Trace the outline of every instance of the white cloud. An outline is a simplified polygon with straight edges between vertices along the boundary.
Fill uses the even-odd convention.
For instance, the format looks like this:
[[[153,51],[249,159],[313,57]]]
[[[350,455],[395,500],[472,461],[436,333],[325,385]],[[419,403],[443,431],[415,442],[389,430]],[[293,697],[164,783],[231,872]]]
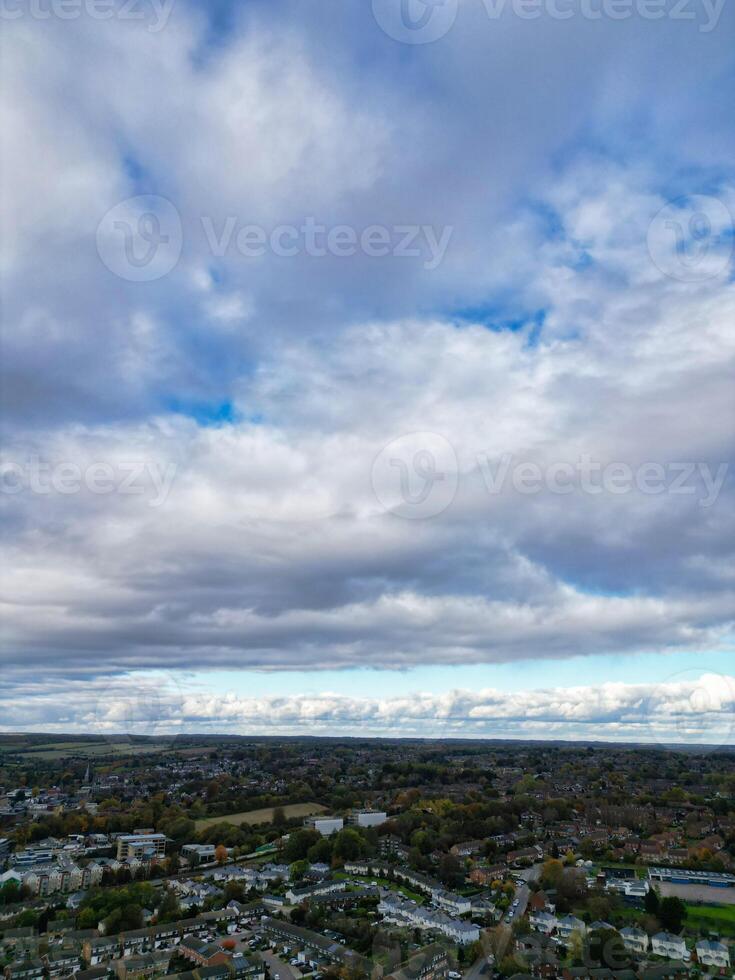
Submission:
[[[106,680],[103,685],[66,679],[54,695],[40,690],[37,682],[20,684],[16,694],[24,700],[7,705],[3,731],[40,722],[46,730],[85,731],[95,734],[163,735],[186,731],[285,734],[308,730],[310,734],[400,735],[424,737],[551,737],[617,741],[629,739],[658,744],[687,741],[717,746],[729,744],[735,725],[735,676],[711,674],[672,679],[659,683],[617,683],[505,693],[494,689],[448,691],[443,694],[416,693],[394,697],[354,697],[328,692],[303,695],[252,697],[234,690],[215,694],[177,674],[150,675],[143,673]]]
[[[466,4],[446,40],[409,53],[381,34],[365,4],[317,20],[301,6],[248,6],[214,42],[204,12],[181,1],[163,31],[132,23],[19,19],[8,24],[2,157],[9,249],[3,252],[5,320],[3,397],[6,420],[6,579],[7,669],[108,676],[118,670],[213,665],[281,669],[509,661],[590,653],[724,649],[732,637],[733,481],[707,486],[731,457],[735,299],[726,227],[703,268],[712,277],[687,282],[662,272],[673,252],[651,256],[649,229],[670,197],[708,193],[735,212],[730,115],[721,95],[732,57],[727,6],[718,30],[704,36],[689,24],[487,21],[482,4]],[[201,222],[298,226],[310,216],[329,227],[414,224],[452,229],[451,247],[436,270],[401,257],[276,256],[247,259],[235,248],[216,254]],[[143,283],[117,278],[96,254],[96,225],[119,201],[149,192],[168,197],[182,219],[182,259],[165,278]],[[406,434],[429,432],[446,439],[457,459],[456,487],[428,521],[404,520],[386,511],[373,483],[375,457]],[[581,460],[667,469],[665,492],[524,493],[509,484],[491,494],[486,483],[505,455],[543,470]],[[419,438],[413,457],[389,461],[390,493],[421,497],[432,462]],[[12,489],[38,463],[78,468],[81,492]],[[93,492],[85,481],[98,464],[112,468],[116,492]],[[696,463],[691,496],[674,491],[671,466]],[[133,493],[123,487],[132,464],[141,468]],[[203,425],[224,414],[236,423]]]

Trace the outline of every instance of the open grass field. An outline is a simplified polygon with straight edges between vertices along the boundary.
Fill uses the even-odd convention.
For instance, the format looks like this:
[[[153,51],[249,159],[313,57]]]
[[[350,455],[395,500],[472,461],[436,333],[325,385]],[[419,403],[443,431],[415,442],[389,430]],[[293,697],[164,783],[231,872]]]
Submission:
[[[367,884],[374,884],[397,892],[419,904],[425,904],[426,898],[421,894],[397,882],[381,877],[352,874],[346,874],[343,872],[335,872],[334,878],[338,880],[353,880],[363,882]]]
[[[196,821],[196,830],[200,831],[219,823],[228,823],[237,826],[245,824],[252,826],[272,822],[275,808],[271,807],[225,815],[202,818]],[[300,818],[321,813],[326,811],[326,807],[315,803],[286,804],[282,808],[287,819]]]
[[[706,930],[711,930],[730,936],[735,936],[735,905],[719,906],[705,906],[686,904],[687,912],[686,925]]]
[[[117,757],[138,754],[148,754],[171,750],[174,745],[167,739],[139,739],[122,736],[107,737],[82,737],[76,738],[65,736],[60,737],[31,735],[27,736],[0,736],[0,756],[16,756],[24,760],[55,760],[81,758]]]
[[[112,756],[117,757],[131,755],[152,754],[168,750],[170,746],[160,743],[152,744],[110,741],[112,742],[96,742],[85,744],[76,744],[67,746],[59,745],[47,748],[36,748],[20,753],[20,758],[28,760],[36,759],[51,760],[69,758],[82,758]]]

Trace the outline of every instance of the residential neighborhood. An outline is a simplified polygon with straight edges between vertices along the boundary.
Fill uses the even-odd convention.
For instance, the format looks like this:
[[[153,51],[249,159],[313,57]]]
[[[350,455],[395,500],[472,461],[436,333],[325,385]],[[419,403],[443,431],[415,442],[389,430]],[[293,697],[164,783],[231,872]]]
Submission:
[[[298,978],[409,977],[427,980],[490,977],[641,980],[732,975],[735,928],[735,783],[731,753],[665,753],[643,748],[501,743],[359,742],[183,738],[172,745],[142,741],[122,753],[99,751],[90,759],[88,743],[72,744],[61,766],[31,741],[19,746],[0,736],[0,950],[5,980],[150,980],[169,976],[189,980],[294,980]]]

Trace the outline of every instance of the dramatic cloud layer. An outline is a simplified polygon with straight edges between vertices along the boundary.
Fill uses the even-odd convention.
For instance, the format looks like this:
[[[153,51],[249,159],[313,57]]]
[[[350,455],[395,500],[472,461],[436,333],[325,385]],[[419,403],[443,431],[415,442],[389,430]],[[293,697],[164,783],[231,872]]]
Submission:
[[[125,676],[109,684],[68,681],[51,696],[32,680],[22,686],[23,703],[9,709],[8,726],[33,727],[37,722],[54,730],[90,732],[99,735],[173,735],[186,732],[230,732],[248,734],[376,735],[433,738],[492,737],[579,738],[614,741],[634,740],[662,744],[687,741],[716,747],[730,743],[735,729],[735,677],[711,674],[675,676],[660,685],[607,683],[598,687],[557,688],[509,694],[490,689],[476,691],[452,690],[441,695],[421,694],[400,697],[362,698],[329,693],[283,697],[247,698],[234,691],[216,695],[192,686],[179,674]]]
[[[1,386],[6,427],[0,502],[5,520],[3,719],[9,727],[84,726],[83,691],[145,669],[251,668],[265,671],[505,662],[596,654],[729,650],[735,606],[733,451],[735,332],[733,139],[725,93],[733,79],[733,7],[697,6],[695,19],[524,18],[464,0],[451,31],[430,45],[404,45],[385,35],[364,3],[315,12],[288,2],[217,7],[215,16],[180,1],[160,25],[151,7],[144,21],[17,17],[9,21],[4,66],[3,180],[9,233],[2,256],[6,326]],[[452,730],[495,733],[497,717],[517,732],[598,723],[611,704],[606,732],[639,732],[651,695],[631,686],[503,699],[491,692],[401,703],[337,699],[217,703],[188,697],[182,724],[275,725],[294,731],[311,713],[321,726],[409,732],[415,720],[444,718]],[[114,238],[126,224],[146,241],[155,231],[126,199],[164,197],[160,277],[144,282]],[[48,697],[37,687],[39,675],[59,693]]]

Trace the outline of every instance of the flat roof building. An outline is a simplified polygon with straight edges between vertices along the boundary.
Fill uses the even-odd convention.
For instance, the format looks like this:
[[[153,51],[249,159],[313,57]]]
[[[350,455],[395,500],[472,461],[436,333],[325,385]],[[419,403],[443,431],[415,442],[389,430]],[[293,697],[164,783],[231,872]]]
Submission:
[[[307,817],[304,822],[305,827],[316,830],[323,836],[329,836],[342,830],[344,826],[344,820],[340,817],[319,815]]]
[[[351,824],[362,827],[371,827],[378,826],[387,821],[387,813],[383,812],[363,810],[361,811],[355,811],[349,816],[348,821]]]
[[[121,861],[130,858],[148,859],[161,857],[165,856],[166,838],[165,834],[159,833],[142,833],[144,834],[124,835],[117,840],[117,860]]]

